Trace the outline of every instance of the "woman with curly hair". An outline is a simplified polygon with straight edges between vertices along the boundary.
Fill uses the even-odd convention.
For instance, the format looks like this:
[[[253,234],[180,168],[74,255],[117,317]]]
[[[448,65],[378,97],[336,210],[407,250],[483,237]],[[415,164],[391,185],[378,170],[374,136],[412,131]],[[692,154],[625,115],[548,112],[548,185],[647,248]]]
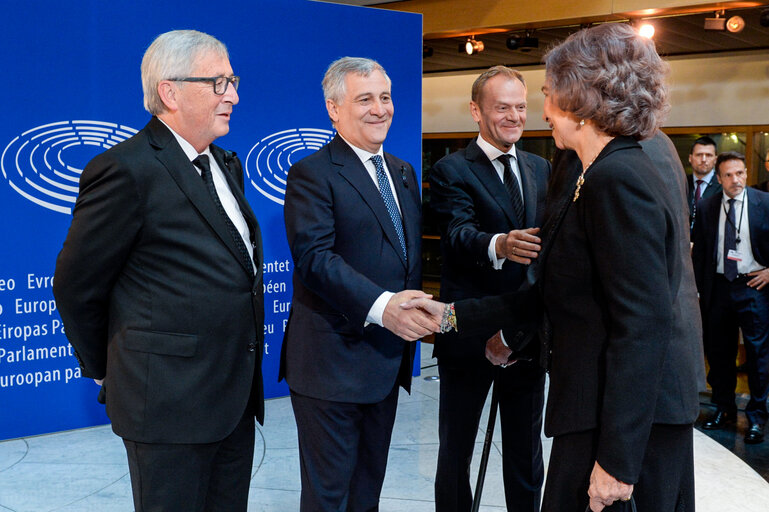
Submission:
[[[554,438],[543,502],[543,512],[622,510],[633,497],[639,512],[694,511],[693,424],[698,414],[698,347],[695,337],[684,335],[691,319],[675,313],[683,288],[681,277],[692,270],[688,259],[688,234],[682,200],[668,186],[668,177],[651,163],[637,141],[654,135],[669,109],[665,81],[668,70],[651,41],[641,37],[627,24],[610,23],[577,32],[545,55],[544,116],[558,148],[574,150],[581,164],[576,184],[570,189],[540,257],[540,287],[549,324],[550,383],[545,426],[546,434]]]

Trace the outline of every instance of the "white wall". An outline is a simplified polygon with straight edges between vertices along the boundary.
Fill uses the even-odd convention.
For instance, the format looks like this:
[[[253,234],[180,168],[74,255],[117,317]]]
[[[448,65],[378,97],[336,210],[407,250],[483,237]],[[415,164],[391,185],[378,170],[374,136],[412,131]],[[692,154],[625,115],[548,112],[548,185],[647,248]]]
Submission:
[[[664,126],[672,127],[769,124],[769,50],[735,54],[723,54],[707,57],[676,58],[668,60],[671,66],[670,86],[672,111]],[[452,132],[470,132],[478,130],[470,115],[468,106],[472,83],[479,72],[452,74],[428,75],[423,78],[423,133]],[[544,67],[521,69],[529,89],[527,130],[544,130],[550,128],[541,120],[543,99],[540,90],[544,80]]]

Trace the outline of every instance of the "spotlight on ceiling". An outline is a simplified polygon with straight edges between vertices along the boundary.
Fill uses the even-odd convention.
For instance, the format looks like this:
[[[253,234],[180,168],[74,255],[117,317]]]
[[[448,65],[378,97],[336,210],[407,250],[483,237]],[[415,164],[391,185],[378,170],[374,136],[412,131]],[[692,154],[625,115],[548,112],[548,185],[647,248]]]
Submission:
[[[433,47],[427,45],[423,45],[423,58],[433,57],[434,51]]]
[[[725,11],[716,11],[713,18],[704,18],[704,30],[724,31],[726,27],[726,20],[723,16]]]
[[[762,11],[760,15],[759,22],[762,27],[769,27],[769,8],[763,10]]]
[[[535,48],[538,48],[538,38],[533,37],[533,31],[526,31],[524,35],[512,35],[507,38],[506,43],[507,48],[511,50],[520,50],[524,52],[528,52]]]
[[[466,53],[467,55],[471,55],[479,53],[484,50],[484,43],[475,39],[474,36],[470,36],[465,43],[460,43],[459,48],[459,53]]]
[[[740,16],[735,15],[729,18],[726,23],[726,30],[732,33],[738,33],[742,31],[745,27],[745,20]]]
[[[645,38],[652,39],[655,33],[655,27],[651,23],[645,22],[640,25],[638,30],[640,35]]]

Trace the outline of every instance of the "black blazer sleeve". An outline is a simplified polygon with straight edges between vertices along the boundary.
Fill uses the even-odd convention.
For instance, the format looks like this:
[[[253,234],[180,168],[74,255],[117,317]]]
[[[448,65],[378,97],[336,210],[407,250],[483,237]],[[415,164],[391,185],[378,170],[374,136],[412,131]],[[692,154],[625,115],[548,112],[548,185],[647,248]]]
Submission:
[[[67,331],[67,336],[78,356],[84,377],[102,379],[106,371],[110,293],[121,271],[135,239],[141,228],[141,216],[138,211],[142,202],[132,173],[123,163],[103,154],[90,161],[81,175],[79,195],[75,207],[75,213],[64,245],[57,259],[54,292],[60,314]]]

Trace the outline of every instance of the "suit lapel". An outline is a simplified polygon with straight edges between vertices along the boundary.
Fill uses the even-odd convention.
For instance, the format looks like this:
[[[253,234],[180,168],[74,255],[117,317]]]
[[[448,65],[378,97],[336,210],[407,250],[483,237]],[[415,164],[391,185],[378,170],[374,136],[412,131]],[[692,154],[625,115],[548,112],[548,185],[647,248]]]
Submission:
[[[338,173],[358,191],[364,202],[373,212],[392,247],[398,254],[405,267],[406,263],[395,228],[379,191],[362,162],[344,140],[338,134],[331,142],[330,151],[332,162],[340,167]]]
[[[407,222],[410,220],[417,219],[421,219],[421,214],[419,210],[419,205],[414,201],[414,196],[406,186],[409,181],[406,167],[400,165],[389,155],[385,153],[385,158],[390,175],[393,182],[401,212],[402,222],[405,237],[408,256],[408,262],[411,266],[417,259],[421,258],[421,254],[417,253],[417,248],[420,247],[419,240],[421,236],[421,224],[418,222]],[[419,186],[415,183],[410,183],[408,187],[414,187]]]
[[[230,232],[229,228],[219,212],[195,168],[179,145],[171,132],[158,119],[154,117],[147,126],[149,133],[149,139],[156,152],[156,157],[163,165],[182,191],[213,230],[221,241],[230,251],[242,267],[244,264]],[[244,271],[248,272],[245,266]]]
[[[495,168],[484,152],[480,148],[474,139],[469,144],[465,154],[466,158],[471,162],[469,167],[483,185],[498,204],[513,227],[519,228],[509,195]]]
[[[235,160],[229,160],[225,158],[225,151],[217,146],[212,144],[210,147],[211,151],[219,166],[222,170],[231,192],[236,200],[240,210],[253,235],[254,241],[253,256],[256,268],[256,276],[258,277],[262,269],[259,262],[263,261],[261,253],[262,249],[260,229],[256,217],[245,196],[245,192],[239,182],[239,176],[232,173],[239,173],[242,180],[242,170],[238,161],[236,165],[236,156],[231,157]]]

